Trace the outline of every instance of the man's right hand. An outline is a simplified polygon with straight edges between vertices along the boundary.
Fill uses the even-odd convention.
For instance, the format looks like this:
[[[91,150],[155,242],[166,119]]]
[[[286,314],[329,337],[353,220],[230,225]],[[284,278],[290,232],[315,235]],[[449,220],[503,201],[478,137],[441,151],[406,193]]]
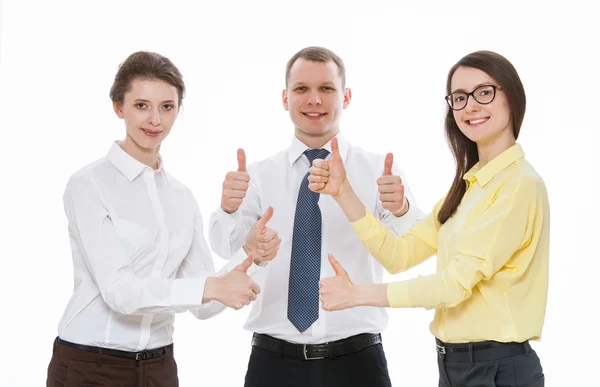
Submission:
[[[242,203],[243,199],[246,195],[249,185],[250,177],[246,169],[246,158],[244,150],[240,148],[237,152],[238,166],[237,171],[232,171],[227,173],[225,180],[223,184],[221,204],[222,209],[229,214],[236,212]]]
[[[244,261],[228,273],[222,277],[209,277],[205,286],[205,298],[209,299],[213,299],[220,302],[225,305],[236,310],[240,309],[254,301],[260,292],[260,287],[248,276],[247,271],[249,267],[253,264],[253,257],[251,253]]]

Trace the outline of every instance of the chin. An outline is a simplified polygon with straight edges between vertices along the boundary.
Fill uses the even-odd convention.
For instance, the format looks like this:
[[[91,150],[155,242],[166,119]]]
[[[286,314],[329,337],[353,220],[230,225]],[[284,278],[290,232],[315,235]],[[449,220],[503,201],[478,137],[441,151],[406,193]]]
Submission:
[[[151,150],[155,149],[157,147],[161,144],[162,140],[156,140],[144,139],[141,141],[137,142],[138,146],[139,146],[144,149]]]

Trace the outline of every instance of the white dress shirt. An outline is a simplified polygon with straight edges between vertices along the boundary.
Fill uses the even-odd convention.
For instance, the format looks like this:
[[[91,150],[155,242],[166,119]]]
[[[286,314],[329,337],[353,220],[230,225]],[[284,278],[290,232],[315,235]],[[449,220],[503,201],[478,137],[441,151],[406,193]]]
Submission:
[[[154,170],[131,157],[115,142],[106,156],[75,173],[70,179],[65,190],[64,199],[74,266],[74,292],[65,310],[58,332],[61,339],[81,344],[131,351],[138,351],[160,347],[172,343],[174,313],[189,310],[198,318],[203,319],[216,315],[226,307],[217,301],[202,305],[206,277],[216,276],[212,258],[203,234],[203,221],[197,203],[190,190],[166,172],[160,159],[159,169]],[[219,274],[227,272],[234,262],[230,263]]]
[[[209,224],[209,240],[214,251],[225,259],[235,256],[239,262],[240,249],[250,228],[269,206],[274,206],[274,215],[267,225],[278,232],[282,240],[278,254],[266,267],[257,267],[252,279],[261,286],[262,291],[254,302],[245,328],[254,332],[266,334],[291,342],[307,344],[329,342],[362,333],[379,333],[386,327],[388,319],[385,308],[361,307],[328,313],[320,309],[318,320],[303,333],[299,332],[287,318],[288,291],[293,228],[297,198],[301,181],[308,171],[310,164],[308,158],[302,153],[309,148],[294,136],[291,147],[265,160],[249,165],[250,185],[240,209],[231,215],[219,208],[211,216]],[[319,203],[322,219],[321,278],[335,276],[327,258],[327,253],[333,253],[356,284],[383,282],[383,267],[370,256],[356,235],[343,212],[331,196],[320,195]],[[350,145],[338,134],[340,153],[345,165],[348,177],[356,193],[371,212],[401,235],[408,231],[424,215],[418,208],[402,172],[394,164],[393,173],[402,177],[406,196],[410,203],[410,210],[403,216],[398,218],[383,208],[378,197],[378,187],[376,181],[382,174],[384,165],[384,156],[371,153]],[[331,152],[330,142],[323,147]]]

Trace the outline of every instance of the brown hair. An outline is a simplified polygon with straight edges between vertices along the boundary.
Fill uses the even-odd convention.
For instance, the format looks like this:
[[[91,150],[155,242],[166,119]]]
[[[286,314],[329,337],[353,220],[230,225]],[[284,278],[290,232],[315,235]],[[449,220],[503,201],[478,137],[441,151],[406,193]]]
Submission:
[[[467,55],[458,61],[449,71],[447,81],[447,94],[451,94],[451,80],[456,70],[460,67],[469,67],[481,70],[494,79],[502,88],[507,97],[509,105],[514,137],[518,138],[526,107],[526,98],[522,82],[514,66],[504,57],[494,52],[488,51],[478,51]],[[464,174],[474,166],[479,160],[476,143],[470,140],[461,132],[456,123],[453,114],[453,110],[448,107],[445,122],[445,133],[456,163],[456,173],[452,185],[438,214],[439,223],[444,223],[453,216],[466,191],[466,183],[463,179]]]
[[[110,91],[110,97],[112,101],[123,103],[124,95],[130,90],[131,84],[134,79],[159,79],[173,86],[177,89],[179,98],[178,105],[180,106],[185,93],[185,86],[180,72],[176,66],[167,58],[157,53],[144,51],[140,51],[132,54],[120,65]]]
[[[342,81],[342,88],[344,88],[346,80],[345,71],[345,66],[341,58],[332,51],[323,47],[312,46],[304,48],[296,53],[288,61],[286,67],[286,76],[285,81],[287,86],[289,79],[291,67],[300,58],[310,61],[317,62],[327,62],[332,61],[337,65],[339,74]]]

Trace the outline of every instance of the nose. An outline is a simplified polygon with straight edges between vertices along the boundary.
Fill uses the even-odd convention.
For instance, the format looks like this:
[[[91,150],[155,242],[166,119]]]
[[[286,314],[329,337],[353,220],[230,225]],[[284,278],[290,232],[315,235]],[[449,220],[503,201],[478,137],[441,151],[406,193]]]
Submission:
[[[149,119],[149,123],[154,126],[157,126],[161,124],[161,120],[159,111],[156,109],[152,109],[150,113]]]
[[[466,112],[475,112],[480,110],[480,104],[474,99],[472,95],[469,95],[467,101],[467,103],[465,109]]]
[[[321,105],[322,103],[319,93],[312,93],[307,101],[309,105]]]

